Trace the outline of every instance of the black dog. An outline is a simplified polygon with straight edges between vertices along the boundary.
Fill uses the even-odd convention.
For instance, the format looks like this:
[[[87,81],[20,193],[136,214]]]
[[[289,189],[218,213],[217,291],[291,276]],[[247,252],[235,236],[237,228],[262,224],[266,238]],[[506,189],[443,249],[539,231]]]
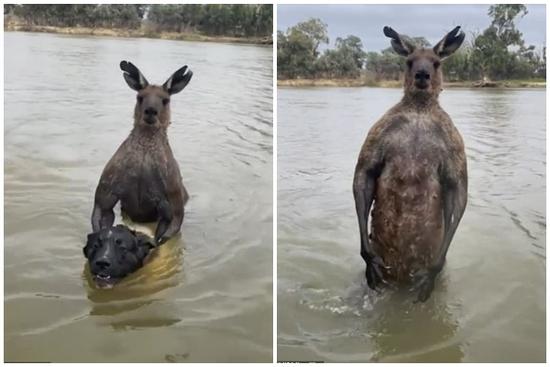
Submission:
[[[134,231],[123,225],[116,226],[102,229],[95,233],[88,234],[87,243],[83,250],[85,256],[88,260],[92,276],[96,285],[101,288],[111,288],[116,283],[126,276],[142,267],[147,257],[155,247],[153,239],[141,233]]]

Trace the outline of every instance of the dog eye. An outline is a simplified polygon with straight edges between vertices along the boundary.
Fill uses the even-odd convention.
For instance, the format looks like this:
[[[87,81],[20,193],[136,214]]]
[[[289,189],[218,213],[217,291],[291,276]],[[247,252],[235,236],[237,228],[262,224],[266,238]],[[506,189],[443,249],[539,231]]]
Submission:
[[[168,98],[164,98],[162,101],[163,105],[167,105],[168,104],[170,100]]]
[[[143,101],[143,97],[138,95],[137,98],[138,103],[141,104]]]
[[[93,249],[98,249],[100,248],[100,244],[99,242],[95,242],[93,245]]]

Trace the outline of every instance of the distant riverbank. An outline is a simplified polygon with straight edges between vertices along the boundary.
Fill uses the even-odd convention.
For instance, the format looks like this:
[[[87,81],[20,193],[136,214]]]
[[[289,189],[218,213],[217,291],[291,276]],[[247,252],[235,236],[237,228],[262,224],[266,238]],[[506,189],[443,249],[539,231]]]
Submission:
[[[5,22],[4,31],[8,32],[12,31],[27,32],[52,33],[72,35],[86,35],[97,36],[120,37],[143,38],[153,38],[173,40],[231,43],[258,44],[267,45],[274,42],[271,37],[240,37],[218,36],[207,36],[202,34],[186,32],[187,33],[167,32],[154,32],[145,28],[133,29],[114,29],[100,28],[78,27],[65,27],[43,26],[20,24]]]
[[[292,79],[278,80],[276,85],[284,87],[366,87],[399,88],[403,85],[403,81],[389,80],[383,80],[379,81],[369,80],[361,78],[355,79]],[[527,80],[508,80],[484,82],[476,81],[448,82],[444,83],[444,87],[451,88],[546,88],[546,81],[542,79],[529,79]]]

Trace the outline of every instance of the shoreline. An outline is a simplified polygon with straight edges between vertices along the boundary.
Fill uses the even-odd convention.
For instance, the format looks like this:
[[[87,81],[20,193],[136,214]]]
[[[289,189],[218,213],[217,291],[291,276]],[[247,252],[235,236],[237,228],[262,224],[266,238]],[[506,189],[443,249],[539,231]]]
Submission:
[[[277,87],[336,87],[340,88],[357,87],[392,88],[402,88],[403,81],[387,80],[375,81],[359,78],[355,79],[289,79],[277,80]],[[482,83],[478,81],[448,82],[443,84],[445,88],[489,88],[493,89],[506,88],[546,88],[546,82],[538,80],[504,80],[500,81]]]
[[[208,36],[197,33],[158,32],[153,32],[142,28],[136,29],[114,29],[100,28],[78,27],[66,27],[44,26],[16,24],[5,23],[4,32],[19,32],[48,33],[68,35],[113,37],[130,38],[148,38],[153,39],[176,40],[195,42],[205,42],[228,43],[242,44],[263,45],[270,45],[274,42],[271,37],[241,37],[219,36]]]

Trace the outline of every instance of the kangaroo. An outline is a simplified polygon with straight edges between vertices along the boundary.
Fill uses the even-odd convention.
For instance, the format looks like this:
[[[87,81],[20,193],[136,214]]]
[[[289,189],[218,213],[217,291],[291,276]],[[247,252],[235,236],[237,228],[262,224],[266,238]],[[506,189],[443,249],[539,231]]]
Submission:
[[[123,61],[119,64],[128,87],[138,92],[134,113],[134,126],[130,134],[117,150],[104,169],[95,192],[95,202],[91,219],[93,232],[112,227],[114,220],[113,208],[119,200],[122,212],[135,222],[151,222],[158,221],[154,239],[156,244],[161,244],[180,231],[184,216],[184,208],[189,196],[183,184],[179,169],[170,147],[167,135],[167,129],[170,123],[170,96],[183,90],[189,82],[193,74],[188,67],[184,66],[175,72],[162,86],[150,85],[136,66],[129,62]]]
[[[413,289],[418,291],[417,301],[424,302],[430,297],[437,276],[444,266],[446,255],[458,225],[465,210],[467,199],[467,162],[462,138],[449,116],[438,103],[438,96],[442,88],[441,61],[456,51],[463,42],[465,35],[457,26],[431,49],[416,47],[390,27],[383,28],[384,34],[391,39],[391,44],[396,53],[406,58],[403,99],[383,115],[370,130],[360,152],[354,175],[353,190],[360,232],[361,244],[360,253],[366,264],[366,275],[368,286],[375,290],[381,283],[396,284],[414,284]],[[372,205],[370,233],[368,220]]]

